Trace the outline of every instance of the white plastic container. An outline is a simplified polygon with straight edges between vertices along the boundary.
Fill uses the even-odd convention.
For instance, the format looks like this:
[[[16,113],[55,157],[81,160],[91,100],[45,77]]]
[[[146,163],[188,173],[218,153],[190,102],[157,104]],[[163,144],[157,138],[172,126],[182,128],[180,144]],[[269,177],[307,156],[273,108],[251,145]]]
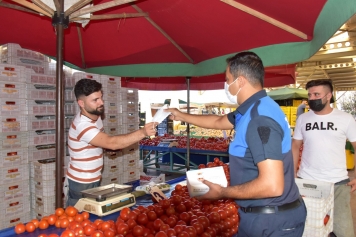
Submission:
[[[0,132],[14,132],[27,131],[27,117],[22,115],[18,116],[0,116]]]
[[[303,232],[303,236],[308,237],[324,237],[328,235],[333,229],[334,203],[334,184],[332,183],[312,180],[302,179],[295,179],[297,185],[307,208],[308,215],[307,216],[304,233]],[[324,218],[329,214],[329,220],[325,226],[324,222]]]
[[[3,229],[13,227],[20,223],[26,223],[30,221],[31,220],[30,216],[30,212],[24,212],[26,213],[22,213],[11,215],[1,215],[0,220],[0,229]]]
[[[10,116],[25,115],[26,113],[27,108],[26,105],[26,100],[24,99],[4,98],[0,98],[0,115],[5,116]]]
[[[28,134],[28,138],[29,146],[33,146],[51,144],[55,144],[56,134],[56,130],[39,130],[35,131],[29,131]]]
[[[139,168],[131,168],[133,169],[128,169],[124,170],[121,174],[121,182],[126,183],[126,182],[130,182],[135,180],[139,180],[140,178],[140,172]]]
[[[100,80],[102,84],[103,88],[110,88],[117,89],[121,88],[121,77],[115,77],[104,75],[100,75]]]
[[[29,179],[29,168],[28,164],[20,164],[22,165],[18,165],[10,167],[6,167],[0,168],[0,184],[4,184],[16,182],[21,181],[25,181]]]
[[[52,145],[48,145],[32,146],[28,147],[28,158],[29,162],[34,161],[45,159],[54,158],[56,157],[55,153],[55,146],[53,143]]]
[[[30,194],[29,183],[28,179],[27,181],[21,181],[3,184],[4,185],[0,185],[0,200],[3,201],[9,200],[26,196],[29,196]]]
[[[21,99],[19,98],[25,99],[27,95],[26,92],[26,85],[25,83],[13,82],[4,82],[0,81],[0,98],[12,98],[17,99],[15,98]]]
[[[0,64],[0,81],[14,82],[25,83],[27,75],[26,72],[27,71],[25,67],[21,66],[12,65],[6,64]]]
[[[27,99],[30,100],[56,100],[56,90],[54,89],[42,89],[44,88],[39,89],[34,86],[36,85],[29,84],[28,83],[26,87],[27,95]]]
[[[74,74],[73,72],[72,79],[73,77],[76,84],[80,79],[90,79],[95,80],[100,83],[101,82],[100,80],[100,76],[99,74],[95,74],[82,72],[75,72]]]
[[[28,144],[28,137],[27,132],[11,132],[9,133],[0,133],[0,148],[3,149],[14,149],[27,148]]]
[[[55,117],[54,115],[50,116],[36,116],[32,115],[34,116],[28,116],[28,129],[29,131],[34,130],[43,130],[56,129]],[[67,121],[66,119],[65,121]]]
[[[27,149],[25,148],[18,148],[16,149],[10,149],[0,150],[0,167],[11,167],[18,166],[24,164],[28,164],[28,156]]]
[[[41,74],[33,73],[33,71],[31,70],[28,71],[32,73],[29,73],[29,80],[25,82],[34,85],[38,85],[52,87],[56,87],[56,77],[55,75],[45,74]]]
[[[26,101],[28,110],[27,113],[30,115],[55,115],[56,113],[56,108],[55,101],[42,101],[28,100]]]

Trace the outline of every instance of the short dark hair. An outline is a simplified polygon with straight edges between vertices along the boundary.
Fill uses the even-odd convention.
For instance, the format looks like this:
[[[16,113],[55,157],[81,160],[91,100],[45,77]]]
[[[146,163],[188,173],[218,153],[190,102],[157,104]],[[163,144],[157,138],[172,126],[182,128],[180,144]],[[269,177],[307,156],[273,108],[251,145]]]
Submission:
[[[264,77],[265,73],[264,68],[262,61],[258,55],[252,52],[241,52],[232,57],[227,59],[227,61],[230,71],[230,72],[236,79],[239,75],[244,77],[249,81],[251,85],[255,86],[256,85],[261,85],[263,88],[264,82]]]
[[[306,86],[306,90],[307,90],[312,87],[319,86],[324,86],[328,87],[331,93],[333,93],[333,89],[332,80],[330,79],[320,79],[316,80],[312,80],[308,82],[307,82]],[[334,99],[333,94],[330,100],[330,103],[333,103],[334,101]]]
[[[102,84],[94,80],[90,79],[80,79],[76,84],[74,88],[74,92],[77,99],[82,96],[88,96],[93,93],[96,92],[98,92],[102,90]]]

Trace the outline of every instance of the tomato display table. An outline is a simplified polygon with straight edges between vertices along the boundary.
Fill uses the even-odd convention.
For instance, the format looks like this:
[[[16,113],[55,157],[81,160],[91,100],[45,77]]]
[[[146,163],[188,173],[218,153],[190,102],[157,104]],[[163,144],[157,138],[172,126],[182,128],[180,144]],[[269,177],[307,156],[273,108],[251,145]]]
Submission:
[[[140,145],[140,158],[143,162],[144,169],[152,169],[158,171],[163,171],[179,173],[185,173],[185,171],[187,160],[187,149],[171,147],[146,146]],[[225,163],[229,163],[229,157],[228,152],[215,151],[209,150],[204,150],[190,149],[190,156],[189,165],[190,169],[198,169],[198,164],[207,164],[208,162],[212,162],[215,157],[217,157]],[[161,165],[169,163],[169,169],[161,169]],[[144,151],[148,151],[145,155]],[[160,163],[160,158],[163,160]]]
[[[18,235],[14,232],[14,228],[8,228],[1,230],[0,231],[0,236],[3,237],[37,237],[41,234],[45,234],[50,235],[48,234],[54,233],[59,235],[66,229],[58,228],[54,227],[56,226],[49,226],[49,228],[44,230],[37,229],[33,232],[32,233],[28,233],[26,232]],[[152,200],[151,195],[147,195],[139,197],[136,200],[136,205],[132,207],[131,208],[131,209],[136,208],[140,205],[145,206],[151,205],[152,204]],[[92,222],[96,219],[101,219],[105,221],[110,220],[114,220],[115,222],[120,213],[121,212],[117,212],[103,217],[99,217],[93,214],[90,214],[90,218],[89,218]],[[185,180],[186,179],[185,175],[165,182],[171,184],[171,188],[169,192],[165,192],[165,196],[169,197],[172,190],[173,191],[176,184]]]

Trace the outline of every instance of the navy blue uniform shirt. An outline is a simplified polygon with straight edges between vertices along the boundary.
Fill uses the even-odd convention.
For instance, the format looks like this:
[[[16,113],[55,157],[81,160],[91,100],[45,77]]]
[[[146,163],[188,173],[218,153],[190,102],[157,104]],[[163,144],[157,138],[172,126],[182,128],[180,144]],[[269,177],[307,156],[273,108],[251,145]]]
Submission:
[[[231,186],[245,183],[258,178],[258,163],[267,159],[279,160],[283,161],[284,167],[284,191],[282,195],[277,197],[261,199],[252,199],[236,200],[237,204],[242,207],[265,206],[278,206],[283,204],[292,202],[299,198],[299,190],[295,183],[293,158],[291,150],[291,138],[290,127],[284,114],[276,103],[268,96],[263,89],[252,96],[239,106],[237,110],[227,115],[229,120],[234,126],[235,132],[235,136],[229,147],[230,179]],[[258,114],[250,113],[255,104],[258,105],[257,110]],[[270,170],[271,174],[275,170]]]

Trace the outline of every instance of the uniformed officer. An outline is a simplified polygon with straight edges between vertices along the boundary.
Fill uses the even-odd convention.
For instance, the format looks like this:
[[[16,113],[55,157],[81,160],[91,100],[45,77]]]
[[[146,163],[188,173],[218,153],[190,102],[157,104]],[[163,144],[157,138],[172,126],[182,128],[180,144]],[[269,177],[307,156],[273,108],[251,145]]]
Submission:
[[[240,224],[238,230],[238,237],[251,236],[255,237],[266,236],[302,236],[304,229],[306,217],[306,208],[300,195],[294,179],[293,157],[291,151],[291,137],[289,125],[284,114],[276,103],[269,97],[263,89],[264,75],[264,68],[261,60],[254,52],[242,52],[227,60],[225,91],[231,103],[240,104],[236,111],[223,116],[211,115],[194,115],[183,113],[175,109],[166,109],[172,113],[171,119],[183,121],[205,128],[227,130],[234,128],[236,133],[229,147],[229,154],[231,185],[225,188],[207,181],[201,181],[210,187],[209,192],[197,198],[202,199],[212,199],[233,198],[239,206]]]

